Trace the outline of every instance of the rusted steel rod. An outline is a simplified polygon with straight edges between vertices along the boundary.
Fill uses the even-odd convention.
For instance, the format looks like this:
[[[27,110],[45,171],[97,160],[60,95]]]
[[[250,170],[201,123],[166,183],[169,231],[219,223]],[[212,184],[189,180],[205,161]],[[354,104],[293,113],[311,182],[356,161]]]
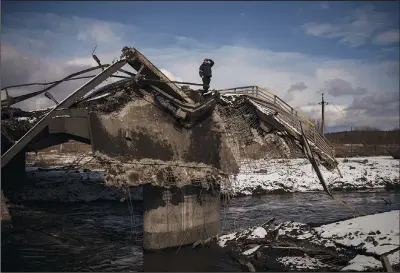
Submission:
[[[23,84],[8,86],[1,89],[2,90],[13,88],[28,86],[39,85],[47,85],[64,82],[65,81],[70,81],[82,79],[87,79],[95,77],[97,75],[88,75],[90,76],[85,76],[77,77],[61,80],[54,81],[50,82],[46,82],[40,83],[42,82],[32,83]],[[113,75],[110,77],[126,79],[131,77],[129,77],[125,76]]]
[[[105,67],[107,67],[110,65],[108,64],[104,64],[104,65],[93,67],[73,73],[62,79],[49,84],[59,85],[58,84],[60,83],[67,80],[79,75],[82,74]],[[14,86],[10,86],[2,88],[1,90],[16,87],[25,86],[23,85],[16,85]],[[35,83],[33,84],[26,84],[29,85],[46,85],[46,83]]]

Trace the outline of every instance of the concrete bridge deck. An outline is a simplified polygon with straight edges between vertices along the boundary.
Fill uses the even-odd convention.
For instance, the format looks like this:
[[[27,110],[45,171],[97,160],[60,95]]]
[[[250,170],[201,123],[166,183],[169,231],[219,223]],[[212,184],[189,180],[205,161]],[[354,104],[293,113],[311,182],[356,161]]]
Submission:
[[[253,86],[219,90],[211,97],[203,102],[193,90],[186,92],[173,83],[136,49],[125,47],[120,60],[109,66],[53,108],[43,114],[39,121],[18,140],[9,138],[2,129],[2,166],[2,172],[15,173],[15,169],[24,169],[24,155],[26,151],[38,150],[65,142],[71,139],[90,144],[94,153],[98,152],[111,157],[123,158],[123,160],[138,160],[146,158],[155,160],[185,162],[198,162],[206,165],[208,170],[217,169],[227,174],[237,172],[237,166],[244,155],[235,151],[234,147],[241,146],[239,137],[231,132],[217,114],[224,115],[222,111],[230,108],[226,98],[239,95],[252,110],[259,130],[269,131],[267,127],[289,132],[293,138],[299,140],[303,130],[305,136],[316,153],[332,167],[337,166],[332,145],[319,134],[314,125],[278,97],[259,87]],[[145,186],[144,197],[145,210],[144,217],[144,249],[156,249],[187,244],[219,233],[219,188],[217,179],[207,184],[207,189],[194,183],[194,177],[186,178],[186,182],[179,186],[180,179],[187,176],[187,170],[181,168],[186,175],[177,175],[175,170],[167,166],[161,171],[156,172],[156,179],[172,182],[169,187],[150,184]],[[129,78],[91,92],[97,86],[118,71],[125,71],[121,68],[127,64],[135,69],[137,73],[129,73]],[[146,169],[134,172],[112,163],[109,172],[122,172],[127,180],[143,181],[143,174],[150,171]],[[102,102],[113,94],[119,94],[119,100],[123,98],[126,106],[117,109],[115,104],[97,111],[92,106]],[[11,101],[8,97],[7,106],[22,99],[15,98]],[[204,179],[211,173],[203,172]],[[239,118],[246,114],[238,113]]]

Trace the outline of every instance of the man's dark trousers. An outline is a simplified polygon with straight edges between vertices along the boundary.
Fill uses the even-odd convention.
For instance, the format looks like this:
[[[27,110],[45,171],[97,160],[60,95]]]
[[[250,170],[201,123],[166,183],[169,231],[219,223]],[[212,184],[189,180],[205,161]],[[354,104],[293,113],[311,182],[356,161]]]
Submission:
[[[207,77],[205,75],[202,79],[203,83],[203,88],[204,92],[202,93],[206,93],[208,91],[211,79],[211,77]]]

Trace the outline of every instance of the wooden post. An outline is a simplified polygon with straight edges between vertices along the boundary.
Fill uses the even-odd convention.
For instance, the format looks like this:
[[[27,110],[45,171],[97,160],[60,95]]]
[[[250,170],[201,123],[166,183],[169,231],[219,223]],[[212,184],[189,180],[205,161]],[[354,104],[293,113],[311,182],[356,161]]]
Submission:
[[[383,267],[386,272],[394,272],[392,267],[387,256],[381,256],[381,258],[380,259]]]

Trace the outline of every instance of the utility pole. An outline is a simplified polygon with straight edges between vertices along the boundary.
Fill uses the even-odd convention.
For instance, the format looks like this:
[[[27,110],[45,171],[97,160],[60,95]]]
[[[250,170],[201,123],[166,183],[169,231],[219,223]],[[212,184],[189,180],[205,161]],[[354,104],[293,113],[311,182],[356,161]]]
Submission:
[[[352,127],[349,129],[351,129],[350,132],[350,137],[351,135],[350,140],[350,156],[351,158],[353,154],[353,150],[352,145],[353,145],[352,141],[353,143],[352,138]]]
[[[328,105],[329,103],[325,101],[324,100],[324,93],[322,93],[322,101],[319,103],[322,107],[322,113],[321,128],[321,132],[323,137],[325,133],[325,112],[324,114],[325,109],[325,105]]]

